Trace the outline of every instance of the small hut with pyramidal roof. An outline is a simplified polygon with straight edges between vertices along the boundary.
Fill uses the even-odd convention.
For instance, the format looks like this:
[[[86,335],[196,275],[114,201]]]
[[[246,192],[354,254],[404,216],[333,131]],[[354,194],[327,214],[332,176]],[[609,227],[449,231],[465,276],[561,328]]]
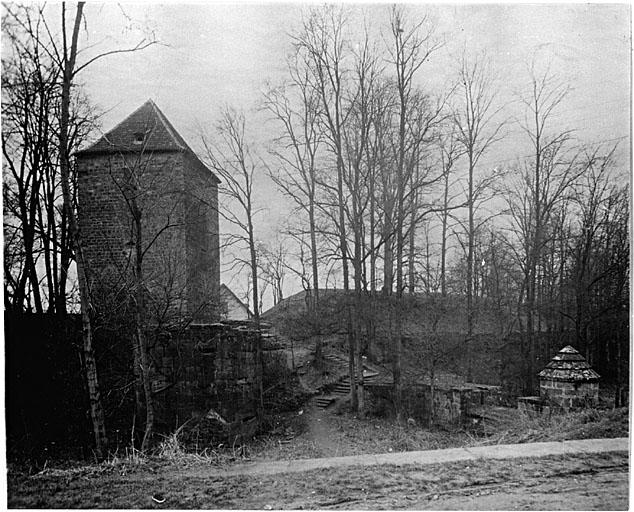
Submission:
[[[590,366],[584,357],[572,346],[568,345],[559,351],[539,374],[540,384],[540,394],[542,399],[559,406],[564,410],[568,410],[594,404],[598,401],[599,382],[600,376]]]

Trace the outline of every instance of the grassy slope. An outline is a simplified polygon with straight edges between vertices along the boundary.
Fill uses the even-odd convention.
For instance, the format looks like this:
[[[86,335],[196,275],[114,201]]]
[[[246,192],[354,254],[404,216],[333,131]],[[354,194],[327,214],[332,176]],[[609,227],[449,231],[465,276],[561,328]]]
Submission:
[[[438,449],[456,447],[601,438],[627,437],[629,430],[629,416],[627,408],[602,410],[592,409],[559,415],[529,419],[512,409],[508,410],[508,420],[502,424],[487,424],[471,431],[456,428],[452,430],[436,428],[430,430],[421,426],[399,426],[392,419],[372,417],[361,420],[349,413],[334,415],[327,420],[331,423],[330,443],[339,447],[337,455],[350,455]],[[249,447],[249,455],[256,460],[278,460],[319,457],[324,455],[310,437],[306,417],[294,414],[279,422],[288,426],[259,439]],[[286,435],[289,431],[294,432],[292,436]]]

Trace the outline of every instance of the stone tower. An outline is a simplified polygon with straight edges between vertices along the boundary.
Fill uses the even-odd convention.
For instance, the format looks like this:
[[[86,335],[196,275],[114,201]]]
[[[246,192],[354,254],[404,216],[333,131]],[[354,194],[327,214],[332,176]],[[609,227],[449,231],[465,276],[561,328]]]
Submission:
[[[218,201],[218,179],[199,159],[151,99],[144,104],[94,144],[77,153],[79,221],[88,278],[93,290],[113,298],[124,297],[140,250],[142,255],[143,282],[147,292],[149,314],[171,314],[204,322],[216,319],[220,283]]]

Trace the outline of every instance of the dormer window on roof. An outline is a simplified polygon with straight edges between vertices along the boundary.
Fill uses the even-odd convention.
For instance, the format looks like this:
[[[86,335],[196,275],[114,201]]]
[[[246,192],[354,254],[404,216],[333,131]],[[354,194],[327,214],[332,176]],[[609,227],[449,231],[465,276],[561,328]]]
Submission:
[[[145,133],[141,132],[135,132],[134,135],[133,143],[136,145],[139,145],[143,143],[145,139]]]

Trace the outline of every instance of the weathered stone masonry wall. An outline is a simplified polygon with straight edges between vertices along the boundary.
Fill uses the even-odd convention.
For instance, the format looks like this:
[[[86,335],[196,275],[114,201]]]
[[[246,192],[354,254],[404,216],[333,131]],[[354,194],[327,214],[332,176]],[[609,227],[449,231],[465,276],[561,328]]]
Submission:
[[[190,155],[185,155],[184,177],[187,194],[186,227],[188,300],[190,314],[196,319],[208,321],[214,319],[214,314],[218,311],[219,303],[220,263],[219,240],[218,201],[218,187],[208,170]]]
[[[447,425],[461,425],[466,421],[475,397],[480,403],[480,397],[472,396],[472,389],[455,387],[450,389],[435,388],[433,396],[433,417],[435,423]],[[430,415],[431,389],[429,385],[416,385],[404,394],[403,401],[407,414],[411,415],[415,420],[420,420],[424,425],[428,422]],[[388,408],[393,407],[393,396],[392,388],[388,386],[370,386],[365,387],[373,400],[384,402],[384,406]]]
[[[152,387],[157,394],[158,414],[162,428],[168,431],[180,425],[192,417],[202,417],[212,409],[229,422],[237,421],[255,415],[254,389],[256,369],[255,352],[257,335],[254,330],[236,328],[226,324],[193,324],[182,332],[158,344],[152,354],[155,366],[152,382]],[[265,365],[275,361],[278,353],[275,346],[267,346],[264,353]]]
[[[215,319],[220,276],[219,258],[218,193],[216,183],[210,172],[186,152],[167,152],[81,155],[79,159],[79,219],[88,274],[94,289],[102,289],[112,294],[127,286],[133,262],[131,249],[135,238],[132,215],[124,194],[135,198],[142,213],[142,247],[152,244],[144,256],[144,279],[156,310],[169,310],[175,314],[192,316],[197,320],[211,321]],[[130,193],[130,182],[138,183],[136,193]]]
[[[165,295],[165,284],[169,283],[172,296],[180,296],[185,287],[184,275],[185,237],[182,227],[184,220],[182,156],[178,153],[133,154],[111,154],[82,156],[79,165],[79,215],[82,240],[89,278],[94,284],[106,288],[123,284],[130,274],[133,261],[133,246],[136,236],[134,232],[130,203],[126,202],[126,197],[135,199],[142,214],[142,247],[150,247],[144,256],[144,277],[149,289],[157,295]],[[139,184],[134,192],[129,185],[135,181]]]
[[[584,382],[576,382],[552,380],[540,379],[540,393],[541,397],[552,403],[557,405],[566,410],[577,408],[596,403],[598,399],[599,384],[598,381]]]

